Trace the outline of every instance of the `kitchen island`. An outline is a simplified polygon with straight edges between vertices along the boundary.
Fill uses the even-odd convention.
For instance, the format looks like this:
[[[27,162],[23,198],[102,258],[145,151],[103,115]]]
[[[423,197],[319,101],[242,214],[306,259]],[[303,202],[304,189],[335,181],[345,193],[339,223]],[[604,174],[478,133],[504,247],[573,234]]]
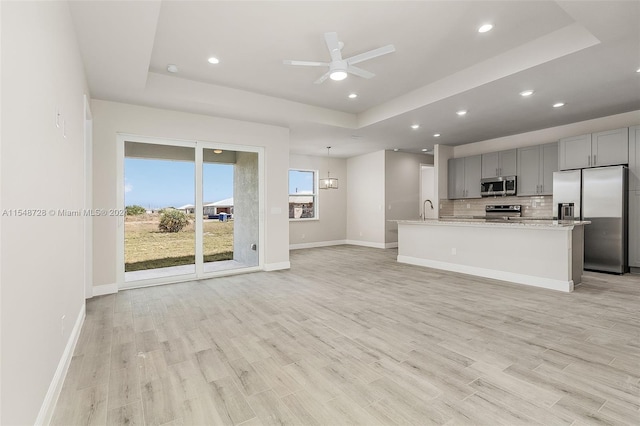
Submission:
[[[567,292],[571,292],[581,281],[584,255],[584,228],[589,222],[560,223],[556,221],[509,221],[497,222],[479,219],[450,219],[412,220],[398,220],[398,262],[479,276]]]

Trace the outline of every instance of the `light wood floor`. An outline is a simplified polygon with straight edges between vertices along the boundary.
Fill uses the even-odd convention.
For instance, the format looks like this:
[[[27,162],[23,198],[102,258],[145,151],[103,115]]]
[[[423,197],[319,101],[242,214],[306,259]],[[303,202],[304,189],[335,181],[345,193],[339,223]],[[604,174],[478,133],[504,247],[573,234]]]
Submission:
[[[53,425],[117,424],[140,425],[214,425],[471,424],[494,425],[540,424],[545,425],[640,424],[640,277],[586,273],[583,285],[569,294],[395,263],[396,251],[340,246],[291,252],[290,271],[249,274],[197,282],[126,291],[88,300],[86,321],[54,417]]]

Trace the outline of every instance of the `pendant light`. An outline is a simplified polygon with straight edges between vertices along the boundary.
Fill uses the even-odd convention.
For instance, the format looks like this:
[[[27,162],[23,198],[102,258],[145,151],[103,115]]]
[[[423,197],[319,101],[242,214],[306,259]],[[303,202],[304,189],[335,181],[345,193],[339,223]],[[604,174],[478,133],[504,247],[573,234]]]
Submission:
[[[338,180],[339,179],[330,177],[330,152],[331,146],[327,147],[328,157],[328,166],[327,177],[325,178],[321,178],[319,184],[320,189],[338,189]]]

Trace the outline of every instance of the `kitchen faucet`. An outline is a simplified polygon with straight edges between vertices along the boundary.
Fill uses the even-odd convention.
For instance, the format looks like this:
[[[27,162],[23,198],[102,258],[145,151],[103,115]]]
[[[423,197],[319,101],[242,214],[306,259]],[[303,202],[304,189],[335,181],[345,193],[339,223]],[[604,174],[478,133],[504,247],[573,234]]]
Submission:
[[[430,205],[430,207],[432,210],[434,209],[432,201],[428,199],[425,199],[424,203],[423,201],[423,210],[422,215],[423,221],[426,220],[426,205],[427,201]]]

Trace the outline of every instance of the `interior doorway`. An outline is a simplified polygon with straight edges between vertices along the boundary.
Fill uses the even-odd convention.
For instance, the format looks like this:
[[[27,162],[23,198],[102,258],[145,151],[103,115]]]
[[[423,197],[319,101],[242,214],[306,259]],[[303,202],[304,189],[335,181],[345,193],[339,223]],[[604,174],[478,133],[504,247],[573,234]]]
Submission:
[[[433,165],[421,164],[420,167],[420,210],[422,218],[431,219],[438,218],[439,201],[435,199],[435,170]]]
[[[201,142],[154,140],[144,138],[123,136],[121,141],[121,161],[120,188],[122,208],[127,212],[120,226],[118,275],[120,288],[126,288],[182,281],[256,269],[262,265],[261,217],[263,184],[260,180],[262,165],[262,148],[239,147]]]

